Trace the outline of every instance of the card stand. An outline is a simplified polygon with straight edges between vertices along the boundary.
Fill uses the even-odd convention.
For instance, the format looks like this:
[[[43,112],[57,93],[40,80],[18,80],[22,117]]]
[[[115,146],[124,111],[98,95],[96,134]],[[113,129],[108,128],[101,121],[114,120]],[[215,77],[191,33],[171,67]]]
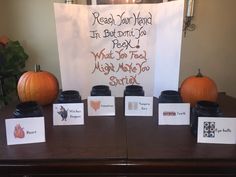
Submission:
[[[125,116],[143,116],[147,117],[149,116],[153,116],[153,97],[137,96],[126,96],[124,97],[125,101],[124,104],[124,108]]]
[[[58,98],[57,102],[53,104],[53,124],[54,126],[63,125],[84,125],[84,103],[82,103],[80,93],[76,90],[64,90],[66,91],[62,91]]]
[[[158,125],[189,125],[190,123],[190,104],[188,103],[183,103],[180,95],[178,91],[172,90],[165,90],[161,92],[161,93],[158,100],[159,104],[158,102]]]
[[[44,117],[27,117],[25,118],[15,118],[7,119],[5,120],[6,128],[7,141],[7,145],[12,145],[23,144],[36,143],[45,142],[45,126]]]
[[[56,103],[54,104],[53,105],[53,124],[54,126],[63,125],[84,125],[84,103]]]
[[[88,116],[115,116],[115,97],[113,96],[111,96],[111,91],[108,85],[96,85],[94,86],[93,86],[89,97],[87,98],[87,102]]]
[[[9,145],[24,144],[34,143],[45,142],[45,128],[44,119],[40,105],[37,104],[37,102],[31,101],[26,101],[28,102],[23,102],[16,105],[16,109],[13,113],[13,117],[5,120],[6,130],[7,140],[7,144]]]
[[[87,98],[87,102],[88,116],[115,116],[115,97],[113,96],[90,96]]]
[[[190,125],[190,104],[188,103],[159,103],[158,106],[158,125]]]
[[[198,120],[197,142],[200,143],[223,144],[236,144],[236,118],[228,117],[199,117]]]

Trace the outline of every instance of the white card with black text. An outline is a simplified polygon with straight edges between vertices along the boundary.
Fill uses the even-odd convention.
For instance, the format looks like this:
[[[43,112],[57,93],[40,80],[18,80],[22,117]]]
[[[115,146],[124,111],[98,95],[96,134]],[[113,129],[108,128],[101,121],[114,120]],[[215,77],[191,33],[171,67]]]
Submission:
[[[236,144],[236,118],[216,117],[199,117],[198,122],[198,130],[197,139],[198,143],[206,143],[225,144]]]
[[[159,117],[158,122],[159,125],[189,125],[190,123],[190,104],[188,103],[159,103],[158,106],[158,113]]]
[[[32,143],[36,143],[45,142],[45,130],[44,117],[29,117],[25,118],[16,118],[6,119],[5,121],[6,127],[7,145],[27,144]]]
[[[153,97],[137,96],[125,96],[125,116],[153,116]]]
[[[53,125],[83,125],[84,123],[84,104],[82,103],[59,103],[57,104],[53,104]]]
[[[88,112],[88,116],[115,116],[115,97],[113,96],[90,96],[87,98]]]

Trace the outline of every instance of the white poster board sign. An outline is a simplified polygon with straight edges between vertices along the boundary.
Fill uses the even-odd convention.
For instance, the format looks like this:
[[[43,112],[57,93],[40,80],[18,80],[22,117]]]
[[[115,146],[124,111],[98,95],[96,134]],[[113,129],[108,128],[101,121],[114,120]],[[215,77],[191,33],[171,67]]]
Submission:
[[[182,33],[183,18],[184,0],[178,0],[169,3],[151,4],[108,5],[82,5],[55,3],[54,5],[60,66],[62,85],[62,90],[73,89],[79,90],[83,98],[89,97],[92,86],[101,84],[110,86],[113,96],[123,96],[123,91],[125,86],[134,84],[143,86],[145,92],[145,96],[158,96],[162,90],[170,89],[177,90],[178,88],[180,56]]]

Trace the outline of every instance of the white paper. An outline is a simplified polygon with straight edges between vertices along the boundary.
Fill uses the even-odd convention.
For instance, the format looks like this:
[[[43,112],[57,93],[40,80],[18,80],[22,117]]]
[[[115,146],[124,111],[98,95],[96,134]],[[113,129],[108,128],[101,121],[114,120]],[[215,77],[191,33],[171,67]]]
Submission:
[[[190,104],[188,103],[159,103],[158,106],[158,115],[159,113],[158,120],[158,124],[161,125],[189,125],[190,123]]]
[[[225,144],[236,144],[236,118],[214,117],[199,117],[198,120],[198,131],[197,138],[198,143],[206,143]]]
[[[21,118],[13,119],[13,118],[5,120],[6,128],[7,144],[10,145],[25,144],[34,143],[45,142],[45,130],[44,117],[35,117],[29,118],[31,117],[27,118]]]
[[[162,90],[171,89],[176,90],[178,86],[180,56],[183,18],[184,0],[178,0],[172,2],[156,4],[102,5],[91,5],[93,6],[56,3],[54,5],[58,46],[62,84],[63,90],[74,89],[78,89],[83,99],[89,96],[92,86],[101,84],[109,86],[113,96],[122,97],[125,86],[134,84],[144,86],[145,96],[158,96]]]
[[[135,96],[125,96],[125,116],[153,116],[153,97]]]
[[[91,96],[87,98],[88,112],[88,116],[114,116],[115,114],[115,97],[113,96]]]
[[[84,104],[82,103],[66,103],[64,104],[53,104],[53,125],[83,125],[84,123]]]

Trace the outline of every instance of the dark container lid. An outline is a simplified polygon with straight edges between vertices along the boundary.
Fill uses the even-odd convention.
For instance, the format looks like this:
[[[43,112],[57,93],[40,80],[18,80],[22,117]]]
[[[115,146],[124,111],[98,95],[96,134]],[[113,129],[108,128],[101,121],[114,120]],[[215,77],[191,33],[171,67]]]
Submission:
[[[75,90],[65,90],[67,91],[62,91],[58,99],[58,102],[61,103],[81,103],[81,97],[79,92]]]
[[[24,102],[20,103],[17,105],[15,110],[13,114],[13,117],[16,118],[33,117],[39,117],[43,116],[42,114],[41,107],[36,103],[38,102],[32,101],[27,101],[29,102]]]
[[[210,101],[198,101],[195,106],[195,110],[196,110],[201,113],[205,115],[212,116],[210,115],[214,116],[217,116],[220,111],[218,103]]]
[[[126,87],[124,91],[124,96],[142,96],[146,95],[144,93],[143,87],[139,85],[130,85],[126,86]]]
[[[111,89],[110,91],[109,86],[105,85],[95,85],[97,86],[93,86],[91,91],[90,94],[92,96],[111,96]]]
[[[162,91],[159,97],[159,103],[182,103],[182,100],[180,95],[178,91],[172,90],[165,90],[163,91]]]

